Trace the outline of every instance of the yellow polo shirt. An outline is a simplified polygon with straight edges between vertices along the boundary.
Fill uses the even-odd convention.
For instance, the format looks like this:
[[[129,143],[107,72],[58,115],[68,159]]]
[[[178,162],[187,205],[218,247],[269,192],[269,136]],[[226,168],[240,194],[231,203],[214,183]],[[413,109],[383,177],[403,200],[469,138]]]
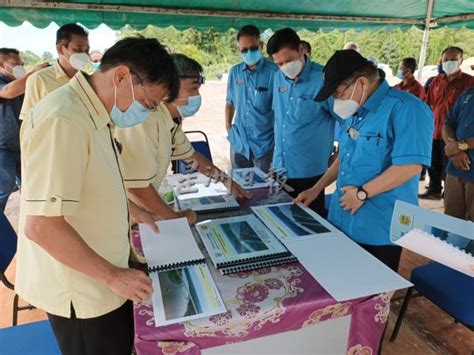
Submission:
[[[28,114],[35,104],[49,93],[68,83],[70,79],[59,64],[57,60],[53,65],[43,69],[31,75],[26,81],[25,94],[22,109],[20,115],[20,120],[25,120],[28,116]]]
[[[121,156],[123,165],[123,175],[125,184],[127,188],[145,188],[151,183],[158,192],[158,190],[172,160],[188,159],[193,155],[194,150],[182,129],[182,124],[175,123],[165,105],[161,104],[156,111],[152,112],[143,124],[128,128],[115,128],[115,137],[122,146],[122,152]]]
[[[79,72],[68,84],[48,95],[34,107],[21,129],[22,171],[22,182],[16,280],[16,292],[29,303],[52,314],[69,318],[71,302],[78,318],[92,318],[108,313],[120,307],[126,301],[100,282],[59,262],[24,234],[25,220],[27,215],[54,216],[64,216],[66,220],[95,252],[118,267],[127,268],[130,250],[129,239],[129,220],[127,198],[121,175],[117,149],[113,143],[113,134],[108,113],[83,74]]]

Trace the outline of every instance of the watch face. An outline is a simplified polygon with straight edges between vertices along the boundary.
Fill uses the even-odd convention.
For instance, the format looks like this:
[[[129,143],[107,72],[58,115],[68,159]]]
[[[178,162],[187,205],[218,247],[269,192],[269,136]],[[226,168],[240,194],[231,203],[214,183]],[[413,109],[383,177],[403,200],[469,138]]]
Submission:
[[[460,143],[458,147],[459,147],[460,150],[464,151],[468,149],[468,144],[464,142],[462,143]]]
[[[360,190],[358,191],[357,192],[357,198],[362,201],[364,201],[366,199],[367,195],[365,191]]]

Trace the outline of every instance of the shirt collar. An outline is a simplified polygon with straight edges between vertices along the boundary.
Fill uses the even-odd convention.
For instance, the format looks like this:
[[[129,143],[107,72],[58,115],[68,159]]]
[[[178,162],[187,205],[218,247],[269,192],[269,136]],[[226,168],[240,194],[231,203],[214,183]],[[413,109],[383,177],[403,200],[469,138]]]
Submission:
[[[382,80],[378,87],[358,111],[359,111],[360,113],[361,109],[366,111],[375,112],[381,103],[386,94],[390,88],[386,80]]]
[[[94,90],[93,89],[82,72],[79,71],[70,81],[70,84],[73,88],[79,95],[89,111],[95,126],[97,130],[101,129],[111,122],[110,116],[108,112]]]
[[[261,58],[257,64],[254,66],[256,67],[254,70],[250,70],[245,62],[242,62],[242,71],[244,71],[248,70],[250,72],[260,72],[262,70],[264,63],[264,58]]]
[[[459,70],[456,74],[454,78],[454,80],[456,80],[462,78],[463,74],[462,70]],[[442,73],[444,74],[441,74],[443,80],[447,81],[448,82],[449,82],[448,77],[446,73]]]
[[[57,60],[54,64],[54,70],[56,79],[60,79],[64,77],[69,78],[67,74],[66,74],[64,70],[61,66],[59,62],[59,60]]]

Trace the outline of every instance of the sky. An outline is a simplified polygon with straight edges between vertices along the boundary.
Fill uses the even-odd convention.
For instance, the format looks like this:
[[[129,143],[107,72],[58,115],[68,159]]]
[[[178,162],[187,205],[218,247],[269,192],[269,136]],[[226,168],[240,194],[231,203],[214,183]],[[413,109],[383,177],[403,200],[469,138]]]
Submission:
[[[12,47],[22,51],[29,50],[39,55],[46,51],[51,52],[55,58],[56,54],[55,40],[56,32],[59,27],[56,23],[51,23],[48,27],[41,29],[35,27],[26,21],[20,26],[14,27],[10,27],[0,21],[0,47]],[[115,43],[117,37],[116,32],[102,23],[100,26],[93,30],[89,30],[89,40],[91,50],[98,50],[103,51]]]

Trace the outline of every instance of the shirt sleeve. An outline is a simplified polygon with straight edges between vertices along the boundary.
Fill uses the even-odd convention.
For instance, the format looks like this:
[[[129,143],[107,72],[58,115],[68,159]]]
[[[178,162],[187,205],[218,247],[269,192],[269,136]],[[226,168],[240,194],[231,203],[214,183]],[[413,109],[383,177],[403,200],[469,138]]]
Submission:
[[[22,141],[22,155],[23,177],[22,194],[24,194],[27,215],[54,216],[63,216],[74,215],[79,208],[83,179],[87,168],[90,146],[90,135],[85,128],[73,120],[60,117],[51,117],[35,123],[34,127],[28,123]]]
[[[432,140],[434,128],[434,120],[432,112],[427,105],[420,101],[414,98],[406,102],[401,102],[391,121],[393,145],[391,156],[392,164],[398,166],[402,165],[419,164],[428,167],[431,165],[431,154]]]
[[[172,154],[171,159],[173,160],[188,159],[194,154],[194,150],[190,142],[186,136],[182,128],[182,125],[175,124],[172,133]]]
[[[44,83],[40,77],[36,75],[32,75],[27,79],[25,87],[25,93],[22,108],[20,114],[20,119],[25,120],[28,116],[29,113],[35,104],[42,98],[46,95],[46,92]]]
[[[235,85],[234,72],[234,71],[235,70],[231,69],[228,76],[227,90],[226,101],[229,104],[233,106],[235,106],[234,101],[234,96],[233,89]]]
[[[458,121],[460,114],[461,109],[461,105],[466,95],[465,93],[462,93],[458,98],[450,111],[447,116],[445,121],[445,125],[447,125],[451,127],[456,129],[458,125]]]

